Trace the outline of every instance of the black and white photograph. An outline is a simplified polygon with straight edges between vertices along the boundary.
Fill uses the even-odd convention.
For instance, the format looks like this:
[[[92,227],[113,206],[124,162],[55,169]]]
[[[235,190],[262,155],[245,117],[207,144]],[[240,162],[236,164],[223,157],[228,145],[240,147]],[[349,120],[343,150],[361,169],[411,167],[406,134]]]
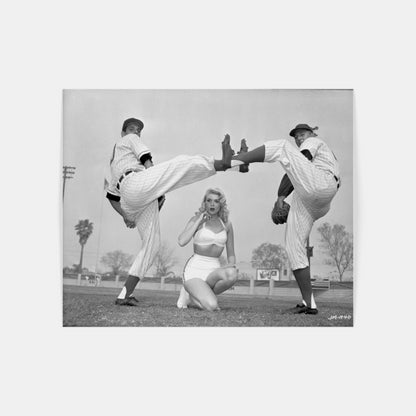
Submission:
[[[353,90],[219,90],[64,90],[63,98],[63,326],[353,326]],[[258,269],[274,269],[274,277],[269,273]]]
[[[416,368],[414,326],[414,170],[416,149],[413,130],[416,67],[413,56],[415,33],[413,3],[405,0],[375,2],[351,1],[210,0],[33,1],[1,2],[2,57],[1,122],[3,195],[2,206],[1,415],[116,416],[129,413],[150,416],[274,415],[351,416],[362,414],[384,416],[413,414],[413,377]]]

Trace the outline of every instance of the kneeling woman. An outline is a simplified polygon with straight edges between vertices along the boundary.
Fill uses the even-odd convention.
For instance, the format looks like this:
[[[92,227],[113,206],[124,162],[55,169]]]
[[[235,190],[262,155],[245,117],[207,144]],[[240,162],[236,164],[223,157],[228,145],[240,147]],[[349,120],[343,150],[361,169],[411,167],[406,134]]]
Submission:
[[[179,245],[183,247],[193,239],[194,255],[187,261],[184,271],[184,286],[181,291],[177,304],[178,308],[186,308],[191,303],[202,309],[210,311],[219,310],[217,295],[232,287],[237,278],[236,262],[234,248],[234,240],[232,224],[228,220],[228,211],[224,193],[216,188],[207,190],[198,213],[192,217],[178,239]],[[219,259],[223,251],[226,246],[228,265],[221,267]]]

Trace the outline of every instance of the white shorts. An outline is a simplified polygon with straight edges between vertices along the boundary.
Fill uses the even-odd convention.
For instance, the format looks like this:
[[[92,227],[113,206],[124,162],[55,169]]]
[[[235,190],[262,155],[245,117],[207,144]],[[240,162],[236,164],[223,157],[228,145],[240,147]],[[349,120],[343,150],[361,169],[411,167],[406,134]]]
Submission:
[[[206,281],[207,277],[212,271],[221,267],[220,263],[219,258],[215,257],[211,257],[194,254],[187,262],[184,269],[183,276],[184,282],[193,278],[198,278]]]

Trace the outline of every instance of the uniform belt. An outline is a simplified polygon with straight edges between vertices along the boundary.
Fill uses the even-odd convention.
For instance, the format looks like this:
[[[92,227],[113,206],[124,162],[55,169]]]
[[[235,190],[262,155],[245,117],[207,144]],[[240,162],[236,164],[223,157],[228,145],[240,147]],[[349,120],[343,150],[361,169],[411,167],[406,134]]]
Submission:
[[[120,185],[123,179],[131,173],[135,171],[133,170],[127,170],[120,178],[116,186],[117,189],[120,189]]]

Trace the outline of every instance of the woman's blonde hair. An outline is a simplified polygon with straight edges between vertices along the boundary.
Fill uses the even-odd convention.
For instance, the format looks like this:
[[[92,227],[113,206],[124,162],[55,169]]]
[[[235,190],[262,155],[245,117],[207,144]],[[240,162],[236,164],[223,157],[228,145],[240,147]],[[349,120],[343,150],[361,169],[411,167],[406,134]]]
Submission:
[[[225,224],[228,222],[229,212],[227,205],[226,198],[224,192],[218,188],[209,188],[205,193],[200,207],[199,210],[201,213],[205,211],[205,205],[207,197],[210,194],[214,194],[219,196],[220,209],[218,215]]]

